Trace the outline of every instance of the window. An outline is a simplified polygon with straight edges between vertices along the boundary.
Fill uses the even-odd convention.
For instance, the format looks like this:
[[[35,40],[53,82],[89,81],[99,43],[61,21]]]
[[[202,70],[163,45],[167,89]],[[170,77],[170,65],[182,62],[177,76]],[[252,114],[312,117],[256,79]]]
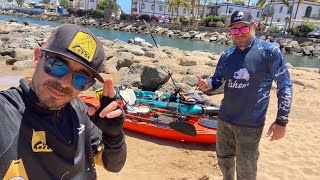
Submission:
[[[260,16],[260,11],[258,11],[256,17],[259,18]]]
[[[151,7],[151,10],[154,10],[154,3]]]
[[[141,9],[145,9],[145,4],[143,3],[142,2]]]
[[[183,14],[186,14],[186,8],[183,9]]]
[[[227,13],[232,13],[233,12],[233,8],[229,8],[229,12]]]
[[[163,6],[161,5],[159,5],[159,11],[162,11],[163,10]]]
[[[283,6],[281,6],[279,10],[279,13],[282,13],[283,9]]]
[[[312,11],[312,7],[310,6],[309,5],[306,9],[305,13],[305,17],[310,17]]]
[[[90,0],[90,2],[95,2],[95,0]]]

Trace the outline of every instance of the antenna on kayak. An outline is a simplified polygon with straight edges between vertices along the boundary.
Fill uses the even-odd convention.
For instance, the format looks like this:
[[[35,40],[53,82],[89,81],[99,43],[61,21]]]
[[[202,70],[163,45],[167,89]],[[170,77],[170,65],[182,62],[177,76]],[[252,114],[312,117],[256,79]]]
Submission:
[[[167,71],[167,72],[173,83],[177,91],[179,89],[180,92],[181,89],[179,88],[178,88],[173,78],[172,79],[172,75],[171,72],[170,72],[168,67],[159,49],[158,45],[155,40],[152,34],[150,25],[143,19],[143,21],[145,25],[148,29],[152,38],[154,42],[158,52],[161,58],[161,59],[166,67]]]

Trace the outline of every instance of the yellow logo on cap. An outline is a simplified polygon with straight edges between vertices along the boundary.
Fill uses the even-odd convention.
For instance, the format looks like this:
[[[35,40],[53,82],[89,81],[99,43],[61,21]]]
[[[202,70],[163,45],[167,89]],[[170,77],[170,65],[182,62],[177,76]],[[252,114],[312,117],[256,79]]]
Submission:
[[[11,180],[16,179],[23,180],[27,180],[29,179],[26,173],[24,165],[22,159],[17,159],[19,160],[13,160],[3,179],[6,180]]]
[[[46,136],[45,131],[34,131],[33,129],[32,142],[32,150],[35,152],[52,152],[52,150],[46,143]]]
[[[68,48],[71,51],[80,56],[89,62],[92,62],[96,49],[97,44],[94,38],[90,35],[86,33],[82,32],[78,32],[72,41]]]

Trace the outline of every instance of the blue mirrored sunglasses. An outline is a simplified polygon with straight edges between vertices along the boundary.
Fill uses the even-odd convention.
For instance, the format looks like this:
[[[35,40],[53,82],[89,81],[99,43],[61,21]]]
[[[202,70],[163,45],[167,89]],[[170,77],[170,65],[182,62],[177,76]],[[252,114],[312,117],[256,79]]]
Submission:
[[[70,72],[72,73],[72,86],[78,90],[82,91],[88,89],[91,85],[95,83],[95,80],[92,78],[88,76],[75,72],[72,70],[64,63],[60,60],[58,58],[47,55],[45,51],[42,51],[43,54],[42,54],[46,59],[45,58],[44,70],[47,74],[53,77],[58,78],[64,77],[66,75]]]

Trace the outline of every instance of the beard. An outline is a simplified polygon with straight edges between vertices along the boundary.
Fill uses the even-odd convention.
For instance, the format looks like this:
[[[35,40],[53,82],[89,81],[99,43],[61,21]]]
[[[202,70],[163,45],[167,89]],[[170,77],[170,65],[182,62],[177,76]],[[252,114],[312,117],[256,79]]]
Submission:
[[[60,83],[56,81],[52,80],[47,80],[40,86],[44,87],[48,87],[65,95],[64,99],[58,99],[52,96],[49,96],[45,94],[43,95],[37,93],[37,95],[39,99],[39,105],[46,108],[46,109],[53,110],[57,110],[62,108],[65,104],[69,102],[76,97],[73,96],[73,92],[71,88],[66,88],[62,87]],[[47,92],[43,92],[41,93],[45,93]]]
[[[253,39],[253,37],[249,37],[249,38],[236,39],[234,40],[234,44],[238,47],[243,50],[250,44]]]

